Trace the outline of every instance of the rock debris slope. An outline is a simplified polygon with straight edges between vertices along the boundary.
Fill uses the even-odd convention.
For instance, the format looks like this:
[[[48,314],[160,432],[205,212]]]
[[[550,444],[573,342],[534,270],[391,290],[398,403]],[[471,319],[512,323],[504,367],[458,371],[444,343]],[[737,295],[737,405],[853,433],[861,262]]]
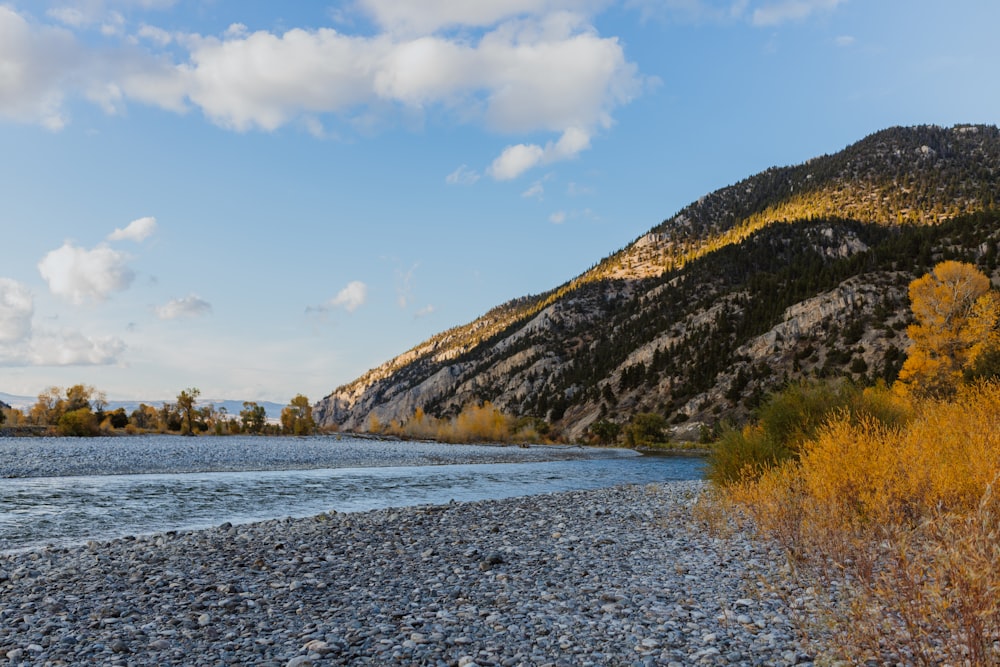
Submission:
[[[833,155],[822,156],[796,166],[771,169],[703,197],[578,277],[548,293],[511,300],[467,325],[445,331],[336,390],[317,404],[314,414],[322,425],[365,431],[374,416],[381,424],[408,419],[418,407],[437,417],[454,415],[467,403],[489,401],[511,415],[543,418],[569,439],[583,438],[595,420],[623,422],[639,412],[660,412],[682,431],[745,416],[768,390],[791,378],[821,375],[846,375],[860,380],[893,379],[904,357],[908,283],[945,257],[970,261],[997,277],[997,251],[1000,240],[1000,131],[994,126],[920,127],[884,129]]]

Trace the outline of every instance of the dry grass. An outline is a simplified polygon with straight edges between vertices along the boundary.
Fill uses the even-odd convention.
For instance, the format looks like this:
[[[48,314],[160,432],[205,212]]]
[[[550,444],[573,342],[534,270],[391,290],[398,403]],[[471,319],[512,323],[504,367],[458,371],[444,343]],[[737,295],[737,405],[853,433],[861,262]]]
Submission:
[[[834,418],[801,448],[799,461],[789,461],[753,479],[729,486],[729,497],[752,516],[758,529],[784,546],[792,563],[809,575],[847,591],[849,598],[833,620],[843,639],[843,657],[851,661],[897,661],[905,664],[1000,665],[1000,382],[962,389],[952,402],[925,400],[912,406],[914,418],[904,425],[890,426],[876,419]]]
[[[377,423],[375,427],[370,426],[370,431],[411,439],[425,439],[453,443],[488,442],[517,442],[522,443],[543,441],[542,437],[530,426],[520,425],[519,421],[503,413],[488,401],[481,404],[469,404],[459,414],[452,418],[435,418],[419,409],[408,419],[402,423],[394,421],[385,427]]]

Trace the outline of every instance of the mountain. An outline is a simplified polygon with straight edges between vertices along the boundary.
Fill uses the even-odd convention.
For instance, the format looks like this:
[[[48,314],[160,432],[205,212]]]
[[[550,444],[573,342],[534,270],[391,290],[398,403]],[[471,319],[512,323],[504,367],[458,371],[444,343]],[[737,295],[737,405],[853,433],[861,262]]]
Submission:
[[[679,432],[744,418],[768,391],[789,380],[807,376],[844,375],[866,381],[893,380],[903,360],[909,316],[907,285],[942,259],[970,260],[997,278],[1000,217],[1000,130],[993,126],[967,125],[951,127],[897,127],[875,133],[835,154],[822,156],[797,166],[773,168],[701,198],[573,280],[549,292],[507,302],[466,325],[443,332],[332,392],[314,407],[318,424],[364,431],[374,416],[381,423],[409,418],[418,407],[435,416],[454,415],[467,403],[488,400],[508,414],[543,418],[568,440],[580,440],[595,421],[627,422],[635,413],[656,412],[666,416]]]

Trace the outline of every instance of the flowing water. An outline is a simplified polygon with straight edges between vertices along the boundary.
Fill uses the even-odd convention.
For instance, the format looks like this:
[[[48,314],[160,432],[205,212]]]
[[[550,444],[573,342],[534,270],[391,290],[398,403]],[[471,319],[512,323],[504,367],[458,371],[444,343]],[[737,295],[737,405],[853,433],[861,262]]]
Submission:
[[[334,509],[338,512],[511,497],[569,490],[600,488],[625,483],[643,483],[702,478],[703,461],[697,457],[647,457],[541,462],[235,472],[85,476],[0,479],[0,552],[173,530],[210,527],[224,522],[239,523],[276,518],[309,516]]]

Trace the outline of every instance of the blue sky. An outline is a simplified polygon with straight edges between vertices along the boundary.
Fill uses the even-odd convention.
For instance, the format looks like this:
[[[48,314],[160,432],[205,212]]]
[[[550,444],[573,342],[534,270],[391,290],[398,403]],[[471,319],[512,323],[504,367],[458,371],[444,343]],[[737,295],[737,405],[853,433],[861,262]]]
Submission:
[[[439,331],[467,322],[508,299],[547,290],[571,278],[701,196],[759,171],[833,152],[885,126],[918,124],[997,123],[1000,4],[992,0],[486,0],[358,0],[354,2],[217,0],[0,0],[0,392],[34,395],[51,385],[92,384],[113,398],[164,399],[194,385],[207,397],[285,401],[302,392],[314,400]]]

